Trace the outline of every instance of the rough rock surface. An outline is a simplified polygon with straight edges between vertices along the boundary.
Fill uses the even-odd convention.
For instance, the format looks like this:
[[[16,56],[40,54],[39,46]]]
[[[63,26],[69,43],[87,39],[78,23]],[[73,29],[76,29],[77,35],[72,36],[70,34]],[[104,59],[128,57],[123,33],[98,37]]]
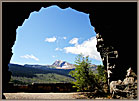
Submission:
[[[112,81],[110,84],[110,93],[112,93],[112,97],[114,98],[121,99],[136,99],[137,97],[137,76],[131,69],[130,67],[127,71],[127,73],[126,78],[122,81],[120,80],[116,81]]]

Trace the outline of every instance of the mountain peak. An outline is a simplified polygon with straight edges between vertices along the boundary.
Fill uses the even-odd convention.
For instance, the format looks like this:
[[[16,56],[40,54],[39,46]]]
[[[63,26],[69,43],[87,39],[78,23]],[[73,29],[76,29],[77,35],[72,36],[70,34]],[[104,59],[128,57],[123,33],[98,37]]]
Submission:
[[[63,68],[73,68],[73,64],[71,64],[65,61],[60,60],[56,60],[52,65],[53,66]]]

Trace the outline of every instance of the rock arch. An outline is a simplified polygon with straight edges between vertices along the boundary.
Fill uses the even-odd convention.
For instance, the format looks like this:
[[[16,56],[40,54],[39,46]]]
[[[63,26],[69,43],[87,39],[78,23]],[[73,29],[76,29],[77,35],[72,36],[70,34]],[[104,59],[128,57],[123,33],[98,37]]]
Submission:
[[[103,43],[106,47],[111,48],[110,51],[116,50],[118,53],[118,58],[115,59],[117,60],[111,60],[108,62],[114,66],[115,64],[115,68],[113,70],[113,74],[111,74],[111,81],[120,79],[124,79],[126,74],[126,71],[130,66],[137,75],[137,4],[136,2],[128,3],[95,3],[97,2],[92,3],[82,2],[83,3],[75,2],[70,3],[66,2],[53,2],[37,3],[39,2],[33,3],[18,3],[2,2],[2,40],[3,38],[2,45],[2,55],[3,53],[2,62],[3,62],[2,67],[2,86],[3,90],[2,93],[6,92],[6,88],[10,79],[11,74],[8,70],[8,64],[10,60],[12,55],[12,51],[11,49],[15,41],[16,35],[16,30],[18,26],[21,26],[24,21],[28,17],[31,12],[40,10],[41,7],[47,7],[53,5],[57,5],[62,8],[65,8],[70,7],[79,11],[80,11],[91,14],[89,15],[91,23],[95,28],[96,33],[100,33],[98,34],[104,39]],[[104,53],[99,47],[99,42],[102,42],[99,39],[97,47],[98,51],[100,51],[102,59],[103,59],[103,64],[107,67],[106,61],[106,57],[104,57],[103,53]]]

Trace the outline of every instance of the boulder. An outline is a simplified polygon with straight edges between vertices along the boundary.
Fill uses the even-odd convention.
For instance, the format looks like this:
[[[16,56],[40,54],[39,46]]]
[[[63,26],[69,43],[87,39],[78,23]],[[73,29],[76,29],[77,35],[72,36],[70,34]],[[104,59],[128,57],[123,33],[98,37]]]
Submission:
[[[122,99],[136,99],[137,97],[137,75],[133,72],[131,68],[130,67],[127,71],[127,73],[126,78],[122,81],[120,80],[116,81],[112,81],[110,84],[110,93],[111,93],[113,98]]]
[[[134,82],[134,78],[132,77],[126,77],[123,82],[124,85],[131,84],[135,83]]]

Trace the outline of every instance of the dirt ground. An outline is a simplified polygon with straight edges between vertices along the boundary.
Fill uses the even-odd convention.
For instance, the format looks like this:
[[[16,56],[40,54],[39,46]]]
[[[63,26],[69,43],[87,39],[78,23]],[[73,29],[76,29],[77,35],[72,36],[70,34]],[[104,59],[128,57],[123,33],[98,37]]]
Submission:
[[[6,99],[17,100],[15,99],[20,100],[24,100],[22,99],[26,100],[29,99],[32,100],[30,99],[34,100],[33,99],[37,100],[46,99],[87,99],[82,95],[81,95],[78,93],[4,93],[4,94],[6,98]]]

